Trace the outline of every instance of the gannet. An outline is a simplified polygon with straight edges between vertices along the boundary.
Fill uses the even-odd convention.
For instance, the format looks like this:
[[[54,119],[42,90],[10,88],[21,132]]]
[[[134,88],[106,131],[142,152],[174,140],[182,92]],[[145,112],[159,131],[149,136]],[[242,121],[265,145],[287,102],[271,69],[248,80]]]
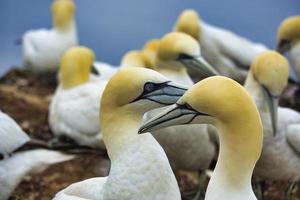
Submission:
[[[57,194],[54,200],[77,199],[109,200],[113,199],[134,200],[148,200],[152,199],[159,200],[177,200],[181,199],[179,189],[176,180],[164,151],[150,133],[140,136],[137,132],[142,122],[144,113],[152,109],[174,103],[186,90],[184,87],[175,84],[155,71],[148,69],[136,67],[127,67],[119,70],[111,79],[107,85],[101,100],[100,121],[103,137],[111,163],[111,168],[108,177],[101,177],[89,179],[71,185]]]
[[[206,130],[206,125],[186,125],[188,126],[176,127],[177,128],[171,127],[152,132],[153,135],[164,149],[174,170],[202,171],[208,169],[209,166],[215,154],[215,147],[213,142],[211,142]],[[202,60],[200,53],[199,45],[196,40],[186,34],[173,32],[166,35],[161,40],[157,49],[156,70],[170,79],[180,83],[189,87],[193,86],[193,83],[187,72],[186,67],[190,67],[202,69],[208,72],[204,75],[213,75],[208,66],[207,69],[205,60],[201,65]],[[147,113],[147,117],[155,116],[161,111],[155,110]],[[181,133],[185,131],[185,135]]]
[[[242,83],[246,79],[247,72],[254,58],[260,53],[269,49],[264,45],[259,43],[255,43],[228,30],[219,27],[213,26],[205,22],[199,18],[198,13],[194,10],[184,10],[179,17],[175,25],[175,30],[179,32],[183,32],[188,34],[198,40],[201,46],[202,55],[219,73],[223,75],[234,79]],[[197,74],[193,74],[193,78],[199,76],[198,80],[204,78]],[[191,73],[195,73],[194,71]]]
[[[26,175],[31,174],[38,173],[44,170],[50,165],[57,163],[63,162],[69,160],[73,158],[73,156],[63,154],[55,151],[40,149],[22,151],[15,153],[14,152],[19,149],[23,146],[30,142],[30,138],[11,117],[0,111],[0,153],[4,155],[4,159],[0,160],[0,199],[5,200],[9,198],[17,186],[22,180]]]
[[[291,60],[293,64],[295,73],[298,80],[299,82],[300,80],[300,16],[291,16],[293,17],[289,17],[283,21],[280,25],[278,29],[277,38],[277,51],[281,53],[282,54],[289,51],[290,52]]]
[[[287,60],[279,54],[273,51],[269,51],[261,54],[255,59],[252,65],[245,84],[246,89],[254,100],[259,110],[263,125],[264,131],[264,145],[262,155],[256,166],[254,176],[260,180],[277,180],[295,182],[300,181],[300,113],[288,108],[278,107],[278,102],[280,95],[284,89],[286,87],[289,75],[289,65]]]
[[[213,74],[217,74],[216,70],[208,64],[201,54],[200,47],[196,40],[190,36],[184,33],[172,32],[167,34],[161,38],[156,54],[155,65],[159,67],[156,70],[164,75],[173,81],[189,86],[193,85],[193,81],[189,76],[186,69],[193,69],[200,73],[202,77],[207,77]]]
[[[256,163],[261,153],[263,140],[263,129],[259,114],[254,102],[243,87],[233,80],[226,77],[219,76],[215,76],[203,80],[193,86],[174,104],[155,117],[151,119],[141,126],[138,133],[157,130],[162,128],[176,125],[195,124],[213,124],[218,130],[220,141],[220,151],[216,167],[210,180],[208,186],[206,193],[205,200],[256,200],[251,184],[251,177]]]
[[[50,105],[49,114],[49,124],[52,131],[57,137],[66,136],[81,145],[88,146],[94,148],[105,148],[100,131],[99,122],[99,114],[100,98],[108,81],[98,78],[90,78],[90,73],[95,57],[94,53],[90,49],[83,47],[73,47],[66,52],[62,58],[59,74],[59,85],[55,92],[55,94]]]
[[[76,26],[74,18],[75,6],[72,0],[55,0],[52,4],[51,10],[52,14],[53,22],[53,28],[49,30],[45,29],[33,30],[28,31],[22,36],[23,58],[24,66],[33,71],[38,72],[42,72],[55,71],[59,68],[59,64],[61,57],[65,51],[71,47],[76,46],[78,42],[77,39],[77,33]]]
[[[143,51],[139,50],[133,50],[128,52],[123,56],[123,57],[121,61],[120,66],[121,68],[134,67],[139,67],[146,68],[155,69],[155,67],[151,62],[150,58],[146,55],[145,54]]]
[[[155,66],[156,53],[157,53],[159,45],[159,39],[152,39],[147,42],[146,43],[144,46],[142,50],[144,54],[148,57],[149,60],[150,58],[150,61],[153,67],[154,66]]]

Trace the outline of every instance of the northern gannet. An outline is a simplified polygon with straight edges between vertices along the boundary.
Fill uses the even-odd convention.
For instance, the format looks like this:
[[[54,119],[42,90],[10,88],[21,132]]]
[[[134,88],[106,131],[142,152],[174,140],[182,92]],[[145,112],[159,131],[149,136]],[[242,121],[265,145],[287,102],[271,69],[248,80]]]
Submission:
[[[174,103],[186,90],[184,87],[176,85],[163,76],[153,70],[136,67],[129,67],[120,70],[112,77],[106,87],[101,100],[100,123],[104,141],[111,161],[111,168],[108,177],[101,177],[89,179],[71,185],[57,194],[54,199],[57,200],[75,199],[106,200],[116,199],[131,200],[148,200],[152,199],[159,200],[181,200],[179,189],[176,180],[164,151],[150,133],[141,136],[137,134],[139,128],[142,122],[144,113],[152,109]]]
[[[211,142],[206,130],[206,125],[186,125],[188,126],[176,127],[170,127],[160,130],[152,132],[154,136],[164,149],[174,170],[202,171],[208,169],[209,166],[215,154],[215,146],[213,142]],[[156,70],[170,79],[180,83],[189,87],[193,86],[193,83],[187,72],[186,68],[191,67],[195,69],[204,69],[205,75],[212,75],[214,71],[210,71],[209,67],[206,68],[206,61],[202,62],[203,60],[200,53],[200,47],[196,40],[188,35],[181,33],[174,33],[176,32],[165,35],[161,40],[157,49],[156,66]],[[147,113],[147,117],[155,116],[161,111],[155,110]],[[181,133],[185,131],[185,135]]]
[[[175,104],[164,110],[164,111],[141,126],[139,133],[156,130],[167,127],[176,125],[197,124],[213,124],[218,130],[220,141],[220,151],[216,167],[210,180],[208,186],[206,193],[205,200],[256,200],[251,184],[251,177],[256,163],[261,153],[263,140],[263,129],[259,113],[253,100],[242,86],[236,82],[226,77],[219,76],[215,76],[203,80],[191,87]]]
[[[21,152],[22,151],[14,153],[18,149],[30,142],[30,138],[11,117],[0,111],[0,153],[4,155],[4,159],[0,160],[0,200],[6,200],[10,197],[14,190],[26,175],[31,174],[38,173],[44,170],[50,165],[57,163],[63,162],[69,160],[73,158],[73,156],[67,155],[54,151],[42,149],[29,150]]]
[[[277,51],[281,53],[282,54],[289,51],[290,53],[292,63],[293,61],[294,70],[296,74],[298,81],[300,81],[300,16],[291,16],[293,17],[289,17],[283,21],[280,25],[278,29],[277,38]]]
[[[127,52],[123,57],[121,61],[120,68],[135,67],[139,67],[146,68],[155,69],[155,67],[151,62],[150,58],[142,51],[138,50],[134,50]]]
[[[142,50],[144,54],[148,57],[149,60],[150,58],[150,61],[153,67],[154,65],[155,67],[156,54],[158,50],[159,44],[160,43],[159,39],[153,39],[146,42],[146,43],[143,48]]]
[[[189,86],[194,85],[192,80],[187,73],[187,69],[193,69],[198,71],[203,77],[207,77],[213,74],[217,74],[216,70],[208,64],[204,58],[202,57],[200,47],[196,40],[190,36],[184,33],[175,32],[171,32],[162,37],[157,50],[155,62],[156,70],[166,76],[173,81]]]
[[[179,32],[183,32],[188,34],[198,40],[201,46],[202,55],[220,74],[234,79],[240,82],[244,82],[245,79],[250,66],[254,58],[260,53],[267,50],[267,47],[262,44],[253,42],[230,31],[225,29],[213,26],[205,22],[199,18],[198,13],[194,10],[184,10],[179,17],[175,25],[175,30]],[[193,74],[193,77],[200,79],[203,78],[197,74]]]
[[[53,22],[53,28],[49,30],[45,29],[33,30],[28,31],[22,36],[23,58],[24,66],[33,71],[38,72],[42,72],[55,71],[59,68],[59,64],[61,57],[65,51],[71,47],[76,46],[78,42],[77,39],[77,32],[74,18],[75,6],[72,0],[54,0],[51,7]]]
[[[280,96],[287,84],[289,73],[289,65],[287,60],[279,54],[273,51],[269,51],[261,54],[254,61],[245,83],[245,87],[254,100],[259,110],[263,125],[264,131],[264,145],[262,155],[257,164],[254,173],[255,177],[262,181],[267,180],[274,180],[296,182],[300,180],[300,113],[288,108],[278,107],[278,101]]]
[[[83,47],[73,47],[66,52],[62,58],[59,73],[59,85],[51,102],[49,112],[49,124],[53,133],[59,137],[66,136],[81,145],[96,148],[105,148],[100,132],[99,121],[99,114],[100,98],[108,81],[98,78],[91,78],[90,73],[95,57],[94,53],[90,49]]]

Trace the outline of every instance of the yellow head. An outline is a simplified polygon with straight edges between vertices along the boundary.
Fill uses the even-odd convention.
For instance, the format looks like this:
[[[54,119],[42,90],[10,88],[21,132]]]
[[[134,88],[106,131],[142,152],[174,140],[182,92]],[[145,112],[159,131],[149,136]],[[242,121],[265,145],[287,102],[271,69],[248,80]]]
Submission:
[[[278,29],[277,38],[277,50],[282,54],[288,51],[300,41],[300,16],[293,16],[284,20],[280,25]]]
[[[190,36],[186,34],[177,32],[172,32],[167,34],[162,38],[158,47],[158,50],[157,55],[158,59],[165,61],[177,61],[181,54],[185,54],[190,56],[193,57],[200,56],[200,47],[197,41]]]
[[[56,0],[52,3],[51,12],[52,10],[53,23],[56,28],[61,29],[67,29],[72,21],[73,19],[75,10],[75,6],[72,0]]]
[[[66,51],[61,60],[60,66],[59,77],[61,83],[63,88],[65,89],[69,89],[84,83],[88,81],[94,60],[95,60],[95,56],[94,52],[90,49],[85,47],[73,47]]]
[[[189,68],[197,71],[204,77],[212,76],[218,74],[214,68],[209,65],[201,55],[199,43],[195,39],[188,35],[184,33],[176,32],[172,32],[165,35],[160,41],[156,58],[155,62],[157,66],[167,68],[176,69]]]
[[[244,134],[245,139],[250,139],[249,133],[254,135],[253,144],[261,146],[262,136],[262,127],[259,114],[255,104],[244,88],[239,84],[233,80],[222,76],[215,76],[204,79],[193,86],[173,105],[163,111],[157,116],[147,122],[141,127],[140,132],[154,131],[165,127],[177,125],[190,124],[212,124],[222,129],[231,135],[235,134],[231,137],[239,137]],[[255,150],[255,158],[257,159],[261,150],[253,147]]]
[[[253,75],[253,76],[262,86],[266,88],[270,94],[274,96],[278,98],[284,89],[286,87],[289,75],[289,64],[286,58],[282,56],[278,53],[274,51],[269,51],[262,53],[256,57],[251,66],[251,71]]]
[[[137,67],[148,68],[153,69],[153,66],[148,57],[144,55],[144,54],[142,51],[134,50],[126,53],[123,57],[121,63],[121,67]]]
[[[155,61],[159,45],[159,40],[157,39],[153,39],[149,41],[144,45],[143,50],[144,55],[146,55],[150,60],[153,66],[155,65]]]
[[[199,41],[200,33],[200,19],[198,14],[195,10],[189,9],[185,10],[184,10],[178,18],[175,29],[176,31],[185,33],[191,36],[198,41]]]

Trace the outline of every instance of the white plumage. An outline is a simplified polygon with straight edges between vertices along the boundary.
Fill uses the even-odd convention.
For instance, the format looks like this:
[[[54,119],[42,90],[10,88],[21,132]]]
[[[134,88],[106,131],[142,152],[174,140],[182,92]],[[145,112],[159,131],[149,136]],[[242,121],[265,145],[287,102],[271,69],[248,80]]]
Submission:
[[[67,155],[54,151],[47,150],[41,149],[37,149],[35,150],[31,150],[14,154],[13,156],[7,159],[0,161],[0,200],[4,200],[8,199],[18,185],[26,175],[31,174],[39,173],[46,169],[49,166],[53,164],[62,162],[67,161],[75,157]],[[1,142],[5,139],[1,138]]]
[[[78,86],[71,89],[65,90],[61,87],[57,89],[50,105],[49,119],[49,123],[54,134],[58,137],[63,135],[68,137],[72,139],[78,143],[78,144],[95,148],[105,148],[100,132],[99,121],[99,116],[100,100],[105,87],[107,83],[106,81],[103,81],[99,79],[91,80],[84,84]]]
[[[94,61],[94,66],[98,72],[100,77],[101,77],[102,80],[106,80],[108,81],[116,72],[119,68],[111,65],[107,63],[101,62],[97,62],[99,61],[95,62]]]
[[[6,157],[11,153],[17,149],[22,146],[30,140],[29,136],[25,133],[15,121],[10,117],[4,113],[0,111],[0,153]]]
[[[71,47],[76,46],[78,42],[77,41],[77,36],[75,24],[73,24],[69,31],[65,31],[65,32],[54,29],[46,30],[48,29],[43,29],[31,31],[26,32],[22,39],[23,52],[24,58],[24,65],[28,68],[33,71],[39,72],[50,71],[57,71],[61,57],[65,51]]]
[[[200,26],[201,32],[200,41],[201,51],[204,58],[217,70],[223,75],[232,78],[241,82],[245,80],[247,73],[252,62],[257,55],[269,49],[262,44],[253,42],[232,32],[222,28],[216,27],[202,21],[201,20]]]

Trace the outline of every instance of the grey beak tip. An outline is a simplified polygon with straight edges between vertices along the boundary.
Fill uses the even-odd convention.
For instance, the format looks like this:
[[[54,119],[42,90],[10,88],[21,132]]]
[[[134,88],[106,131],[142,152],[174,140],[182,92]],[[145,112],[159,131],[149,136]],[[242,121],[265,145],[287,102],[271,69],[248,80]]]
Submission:
[[[138,134],[142,134],[145,133],[145,128],[141,128],[138,130]]]

